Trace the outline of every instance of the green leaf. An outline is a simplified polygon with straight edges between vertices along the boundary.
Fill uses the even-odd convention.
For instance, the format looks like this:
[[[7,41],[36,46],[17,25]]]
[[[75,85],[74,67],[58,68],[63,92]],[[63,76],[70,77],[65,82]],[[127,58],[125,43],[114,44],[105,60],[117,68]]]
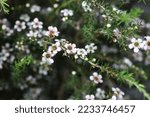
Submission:
[[[9,12],[8,8],[9,6],[6,2],[8,1],[6,0],[0,0],[0,11],[4,11],[4,13],[8,13]]]
[[[28,65],[31,65],[29,64],[33,63],[33,59],[31,55],[29,56],[27,56],[15,62],[14,66],[12,66],[12,79],[16,84],[19,80],[20,82],[20,80]]]

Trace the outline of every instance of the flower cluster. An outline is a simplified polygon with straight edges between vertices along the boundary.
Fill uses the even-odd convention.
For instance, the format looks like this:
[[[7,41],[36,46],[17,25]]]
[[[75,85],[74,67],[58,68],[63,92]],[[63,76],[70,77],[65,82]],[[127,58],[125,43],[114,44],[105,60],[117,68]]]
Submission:
[[[68,9],[64,9],[60,11],[62,17],[62,21],[64,21],[68,20],[68,17],[73,16],[73,10]]]
[[[29,38],[33,37],[38,38],[36,37],[41,37],[41,33],[43,28],[43,22],[39,21],[39,19],[38,18],[34,18],[33,21],[29,22],[27,22],[28,27],[29,31],[27,34],[27,35]]]
[[[94,81],[94,83],[98,84],[99,83],[103,83],[102,77],[103,76],[97,73],[98,72],[93,72],[92,76],[90,76],[90,80],[93,81]]]
[[[26,29],[26,27],[25,22],[22,22],[18,20],[15,22],[14,29],[17,30],[19,32],[20,32],[25,29]]]
[[[57,28],[58,27],[49,26],[48,29],[48,31],[46,31],[46,36],[53,38],[59,36],[59,32]]]
[[[42,55],[42,62],[44,63],[48,63],[46,64],[50,65],[55,61],[51,58],[54,56],[52,52],[50,51],[46,51],[48,52],[44,52]]]
[[[52,38],[59,36],[59,32],[57,28],[58,27],[48,26],[48,30],[44,30],[43,27],[43,22],[38,19],[39,18],[34,18],[33,21],[29,22],[27,22],[27,25],[29,30],[26,34],[28,38],[29,36],[29,39],[36,42],[41,46],[43,46],[43,42],[44,40],[40,38],[42,38],[46,36]]]
[[[11,54],[13,50],[13,48],[11,48],[9,43],[6,43],[3,47],[2,45],[2,49],[0,53],[0,69],[2,69],[5,62],[10,63],[12,63],[14,61],[15,57],[15,56]]]
[[[106,98],[105,91],[100,88],[97,88],[96,90],[95,97],[100,100],[101,100]]]
[[[48,63],[46,64],[50,65],[55,61],[51,58],[53,57],[59,52],[61,51],[61,47],[59,46],[61,46],[59,41],[56,41],[55,43],[48,47],[48,51],[43,53],[42,56],[42,62],[44,63]]]
[[[96,49],[97,51],[97,46],[93,43],[90,44],[85,46],[85,48],[88,54],[89,53],[95,53]]]
[[[41,9],[41,7],[37,5],[32,5],[30,9],[31,14],[32,13],[39,12]],[[31,4],[26,4],[27,7],[31,6],[29,5]]]
[[[55,56],[58,52],[63,51],[65,56],[68,56],[73,55],[75,59],[81,59],[85,60],[89,59],[87,57],[88,54],[93,53],[97,50],[97,46],[93,43],[90,44],[85,46],[85,48],[78,48],[77,49],[76,44],[72,43],[69,42],[64,39],[58,40],[59,39],[55,39],[55,43],[48,47],[48,51],[43,53],[42,57],[42,61],[49,64],[50,65],[55,61],[51,58]],[[59,34],[58,30],[57,32],[56,30],[56,34]],[[57,30],[56,26],[55,29]]]
[[[95,96],[93,94],[89,95],[89,94],[85,96],[85,99],[88,100],[94,100],[95,98]]]
[[[12,34],[13,36],[14,30],[10,28],[10,22],[5,18],[4,18],[0,20],[0,24],[2,25],[1,29],[2,27],[2,31],[3,33],[6,38],[11,36]]]
[[[82,3],[82,8],[83,8],[85,12],[91,12],[92,11],[91,4],[92,3],[86,3],[88,2],[84,1]]]
[[[122,100],[124,95],[125,95],[124,92],[123,92],[118,88],[112,88],[113,93],[114,93],[111,99],[114,100]]]
[[[150,50],[150,36],[146,36],[144,42],[142,39],[138,39],[132,38],[131,40],[131,44],[129,44],[129,48],[134,50],[135,53],[139,52],[140,49],[149,50]]]
[[[15,47],[17,50],[24,52],[28,54],[30,53],[30,51],[28,45],[23,45],[25,44],[21,41],[17,41]]]
[[[87,55],[91,53],[95,53],[96,49],[97,51],[97,46],[93,43],[90,44],[85,46],[85,48],[77,48],[75,44],[67,43],[64,45],[66,53],[69,54],[74,54],[74,58],[76,59],[80,59],[87,60],[87,58],[88,60]]]

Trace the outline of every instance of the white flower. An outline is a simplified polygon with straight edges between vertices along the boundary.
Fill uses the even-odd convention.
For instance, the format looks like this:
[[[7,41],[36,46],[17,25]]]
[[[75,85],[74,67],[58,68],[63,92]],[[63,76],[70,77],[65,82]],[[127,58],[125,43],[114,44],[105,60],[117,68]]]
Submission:
[[[96,62],[96,58],[94,58],[93,57],[92,62]]]
[[[68,20],[68,17],[64,17],[63,16],[62,21],[64,21],[64,22]]]
[[[33,5],[30,9],[31,13],[38,12],[41,10],[41,7],[37,5]]]
[[[142,41],[143,40],[139,39],[132,38],[131,41],[133,43],[129,44],[129,48],[131,49],[135,49],[134,50],[135,53],[139,52],[139,49],[143,47]]]
[[[50,7],[46,7],[48,8],[44,8],[41,10],[41,14],[45,15],[50,13],[53,9]]]
[[[101,75],[96,72],[95,71],[91,77],[90,75],[90,80],[94,81],[94,83],[98,84],[99,83],[103,83],[102,76],[103,75]]]
[[[38,70],[39,74],[47,76],[45,75],[48,75],[49,67],[50,66],[45,65],[47,64],[43,62],[40,62],[39,72]]]
[[[143,54],[140,50],[138,53],[133,53],[133,55],[132,55],[135,61],[139,61],[139,62],[143,61]]]
[[[96,47],[94,43],[92,43],[90,44],[85,46],[85,48],[88,54],[89,53],[94,53],[95,51],[96,49],[97,51],[97,45]]]
[[[117,11],[117,8],[115,7],[113,7],[113,11]]]
[[[121,33],[118,28],[117,28],[113,30],[114,35],[116,38],[120,38],[121,37]],[[115,42],[117,41],[116,39]]]
[[[10,29],[8,26],[4,25],[2,25],[2,29],[5,36],[7,37],[11,36],[14,32],[14,30]]]
[[[104,99],[105,97],[105,91],[100,88],[97,88],[96,90],[95,97],[99,99]]]
[[[36,38],[37,37],[37,33],[31,30],[26,34],[29,38],[33,37]]]
[[[20,20],[22,20],[26,22],[27,22],[31,19],[30,18],[28,14],[23,14],[20,16]]]
[[[30,51],[28,47],[28,45],[24,45],[23,41],[19,41],[21,42],[17,41],[15,47],[17,50],[27,52],[25,53],[30,53]]]
[[[81,48],[82,49],[78,48],[76,49],[76,53],[74,57],[76,59],[80,58],[85,59],[86,59],[87,51],[85,49]]]
[[[69,16],[73,16],[73,10],[68,9],[64,9],[60,11],[61,15],[62,17],[63,15],[62,20],[63,21],[69,20],[68,19]]]
[[[2,47],[0,54],[0,69],[4,68],[3,67],[4,62],[12,63],[13,62],[15,58],[11,53],[13,50],[13,48],[10,48],[10,44],[8,43],[7,43],[3,46]]]
[[[113,93],[114,91],[114,96],[112,97],[116,96],[116,99],[120,100],[123,99],[123,95],[125,95],[124,92],[123,92],[118,88],[112,88]],[[114,99],[114,98],[113,97],[113,99]]]
[[[91,7],[91,3],[86,3],[88,2],[84,1],[82,3],[82,7],[86,13],[87,12],[89,11],[90,13],[92,11]]]
[[[1,54],[0,52],[0,56],[2,56],[1,60],[2,59],[4,61],[6,61],[10,55],[9,51],[5,50],[7,49],[2,49]]]
[[[40,29],[36,30],[29,30],[28,34],[27,32],[26,34],[28,38],[29,36],[29,39],[32,39],[37,40],[37,38],[41,38],[44,34],[42,33],[44,33],[43,30],[38,30]],[[35,38],[32,38],[33,37]]]
[[[61,15],[66,17],[71,16],[73,16],[73,10],[68,9],[64,9],[60,11]]]
[[[30,3],[26,3],[26,5],[25,5],[27,8],[30,7]]]
[[[41,88],[38,87],[34,88],[30,88],[29,90],[24,96],[25,99],[29,99],[30,96],[30,99],[37,100],[35,99],[39,99],[37,98],[42,94],[40,93],[44,90]]]
[[[111,27],[111,24],[108,24],[106,25],[108,29],[109,28]]]
[[[123,59],[123,62],[130,67],[132,66],[132,61],[131,63],[130,59],[129,59],[125,57]]]
[[[48,29],[48,31],[46,31],[46,36],[53,37],[54,37],[57,36],[55,37],[59,36],[59,32],[60,33],[57,28],[58,27],[49,26]]]
[[[52,8],[51,7],[47,7],[46,10],[47,12],[51,12],[52,10]]]
[[[32,25],[35,30],[37,28],[42,29],[43,27],[43,22],[39,21],[39,19],[38,18],[34,18],[33,22],[31,22]]]
[[[38,74],[45,75],[45,77],[48,73],[49,68],[48,70],[41,67],[40,67],[38,72],[40,73]]]
[[[150,50],[150,36],[146,36],[145,39],[147,40],[143,41],[144,47],[143,46],[144,50]]]
[[[31,84],[36,84],[37,82],[36,77],[35,79],[32,75],[28,75],[30,76],[26,77],[26,81],[30,83]]]
[[[55,62],[54,61],[52,58],[53,56],[53,52],[52,54],[49,50],[48,52],[44,52],[42,55],[42,62],[47,63],[49,65],[50,65]]]
[[[106,18],[108,16],[104,14],[100,15],[103,17],[101,18]]]
[[[94,100],[95,98],[96,97],[92,94],[93,95],[86,95],[85,98],[87,100]]]
[[[72,75],[76,75],[76,71],[72,71]]]
[[[0,20],[0,24],[8,26],[10,25],[10,23],[7,18],[1,18]]]
[[[6,30],[8,28],[7,25],[2,25],[2,30]]]
[[[117,99],[116,95],[114,95],[108,100],[117,100]]]
[[[64,46],[66,50],[64,51],[68,54],[75,54],[76,52],[76,45],[74,44],[68,43],[67,42]]]
[[[53,6],[55,8],[59,7],[57,6],[59,5],[55,3]]]
[[[25,49],[23,43],[23,41],[19,42],[20,41],[17,41],[15,47],[16,49],[20,50],[24,50]]]
[[[60,44],[60,42],[58,40],[56,43],[51,45],[50,47],[49,45],[48,51],[50,51],[54,54],[56,54],[62,50]]]
[[[18,19],[15,23],[14,28],[15,29],[19,32],[20,32],[25,29],[26,29],[26,27],[25,22],[20,22]]]
[[[35,30],[35,34],[36,33],[38,38],[41,38],[43,35],[44,37],[45,31],[40,29],[39,30]]]

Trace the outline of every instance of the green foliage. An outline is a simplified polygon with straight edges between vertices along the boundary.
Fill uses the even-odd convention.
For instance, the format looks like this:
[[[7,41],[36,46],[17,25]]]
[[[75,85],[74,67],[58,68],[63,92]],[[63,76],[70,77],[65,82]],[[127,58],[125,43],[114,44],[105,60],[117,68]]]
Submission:
[[[132,10],[131,8],[130,14],[129,12],[130,17],[134,19],[140,16],[143,12],[143,10],[139,8],[133,8]]]
[[[92,83],[85,78],[81,79],[80,78],[76,76],[70,75],[70,76],[67,80],[65,86],[67,90],[69,90],[73,91],[73,97],[76,99],[82,99],[83,97],[83,93],[90,91],[93,87]]]
[[[126,25],[126,26],[133,21],[134,23],[134,20],[140,16],[143,11],[139,8],[133,8],[135,9],[131,9],[131,11],[129,13],[125,12],[123,12],[118,15],[117,16],[117,21],[120,23],[118,24],[125,23]]]
[[[94,35],[93,34],[94,30],[94,26],[90,25],[84,25],[82,29],[83,34],[83,38],[88,41],[94,39]]]
[[[150,100],[150,96],[146,91],[144,85],[140,84],[139,82],[135,80],[133,74],[131,73],[126,72],[128,71],[121,71],[119,72],[118,72],[116,77],[118,81],[129,85],[131,88],[132,86],[136,87],[139,92],[143,93],[143,94],[146,98]]]
[[[23,76],[23,74],[27,68],[32,62],[33,64],[33,59],[31,55],[29,56],[27,56],[15,62],[15,63],[12,67],[12,80],[16,83],[20,81],[20,80]]]
[[[137,88],[139,92],[143,93],[144,97],[145,97],[150,100],[150,96],[149,93],[146,92],[145,87],[143,84],[140,84],[132,79],[133,80],[130,79],[125,80],[132,86],[135,86]]]
[[[130,73],[131,71],[136,78],[138,77],[142,78],[137,80],[142,80],[144,80],[142,79],[147,80],[148,80],[148,78],[146,72],[142,69],[138,67],[133,65],[130,69],[131,69]]]
[[[6,2],[8,1],[6,0],[0,0],[0,11],[4,11],[4,13],[8,13],[9,12],[8,8],[9,6]]]
[[[115,79],[121,83],[128,84],[131,88],[132,86],[136,87],[139,92],[143,93],[143,94],[146,98],[150,100],[150,96],[146,91],[144,85],[141,84],[137,81],[135,79],[133,75],[133,74],[123,70],[121,71],[114,70],[110,67],[105,65],[104,66],[100,66],[92,62],[88,62],[94,67],[92,68],[99,68],[99,69],[101,73],[105,73],[109,75],[111,79],[112,78]]]
[[[144,85],[143,85],[139,83],[133,78],[133,74],[129,73],[126,71],[122,71],[118,73],[118,78],[116,79],[122,82],[127,83],[131,88],[131,86],[135,86],[137,88],[139,92],[143,93],[143,94],[146,98],[150,100],[150,96],[146,91]]]
[[[89,41],[91,41],[95,39],[95,32],[96,28],[95,30],[96,25],[94,24],[96,24],[96,20],[94,14],[89,14],[85,13],[83,16],[83,22],[84,22],[83,26],[81,30],[83,35],[84,40]]]
[[[150,96],[146,91],[144,85],[143,85],[139,83],[134,79],[132,74],[127,72],[128,71],[122,71],[120,72],[119,72],[118,76],[118,80],[123,82],[127,82],[130,87],[133,86],[135,86],[139,91],[139,92],[143,93],[146,98],[150,100]]]
[[[85,32],[83,34],[85,33],[85,35],[90,35],[87,37],[91,37],[95,36],[95,33],[92,32],[99,32],[99,35],[102,36],[106,36],[107,39],[111,40],[111,41],[115,39],[117,40],[117,44],[120,48],[121,49],[126,51],[127,49],[126,43],[127,37],[131,37],[135,36],[138,30],[139,29],[137,24],[135,22],[136,18],[138,18],[141,14],[143,11],[139,8],[134,8],[129,11],[118,10],[118,8],[117,7],[115,11],[112,6],[103,2],[104,1],[95,0],[91,0],[92,4],[95,9],[99,9],[100,12],[101,10],[101,14],[107,16],[106,18],[102,19],[102,24],[99,24],[99,28],[95,29],[94,30],[95,26],[94,24],[94,28],[88,26],[88,24],[86,24],[87,26],[86,26],[83,28]],[[116,37],[116,35],[114,39],[114,34],[113,30],[117,28],[116,27],[119,29],[121,36]],[[89,24],[93,25],[92,21],[94,20],[89,20]],[[89,17],[90,17],[91,14],[93,14],[93,12],[90,12],[92,13],[86,16]],[[109,24],[112,26],[108,28],[107,25],[107,24]],[[99,18],[98,20],[100,20]],[[87,30],[88,29],[90,30]]]

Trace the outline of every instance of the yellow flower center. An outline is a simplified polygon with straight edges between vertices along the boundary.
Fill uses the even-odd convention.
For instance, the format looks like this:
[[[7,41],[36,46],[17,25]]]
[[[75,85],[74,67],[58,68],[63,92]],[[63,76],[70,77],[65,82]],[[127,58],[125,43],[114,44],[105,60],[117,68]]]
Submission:
[[[69,45],[68,48],[70,50],[72,50],[73,49],[71,45]]]
[[[46,58],[50,58],[51,56],[51,55],[47,53],[46,56]]]
[[[50,37],[55,37],[54,31],[50,31],[49,34]]]
[[[150,41],[149,42],[148,40],[147,45],[150,46]]]
[[[52,50],[56,50],[57,48],[57,46],[55,45],[51,47],[54,49]]]
[[[138,44],[140,43],[136,42],[135,41],[134,46],[138,47],[140,45]]]
[[[96,80],[98,83],[99,80],[100,79],[96,76],[95,75],[94,80]]]

